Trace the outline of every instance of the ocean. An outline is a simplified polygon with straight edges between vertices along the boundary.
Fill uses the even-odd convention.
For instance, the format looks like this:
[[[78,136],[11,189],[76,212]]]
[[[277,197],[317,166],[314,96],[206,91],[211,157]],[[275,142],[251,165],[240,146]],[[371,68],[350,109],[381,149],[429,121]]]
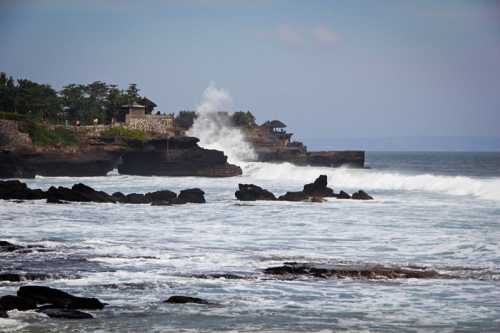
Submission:
[[[0,319],[0,331],[39,332],[500,332],[500,153],[418,152],[367,152],[367,169],[301,167],[289,164],[243,163],[244,176],[224,179],[121,176],[115,173],[105,177],[81,178],[38,178],[25,180],[30,187],[46,189],[51,186],[69,186],[81,182],[107,192],[142,193],[164,189],[176,191],[197,186],[205,191],[207,203],[167,206],[80,203],[53,205],[40,201],[18,203],[7,201],[0,202],[1,239],[24,245],[42,244],[46,250],[23,254],[0,254],[1,271],[50,273],[60,277],[45,281],[29,283],[51,286],[79,295],[96,297],[109,304],[101,311],[90,311],[96,319],[78,321],[50,319],[34,312],[10,311],[10,319]],[[264,268],[280,265],[286,262],[342,262],[424,266],[455,277],[448,279],[365,280],[361,279],[272,279],[262,273]],[[234,196],[238,183],[253,183],[278,194],[299,190],[321,174],[327,174],[330,188],[352,192],[362,189],[374,197],[374,201],[330,200],[323,203],[282,202],[238,202]],[[204,298],[218,304],[214,306],[192,304],[178,305],[162,303],[171,295],[184,295]],[[200,274],[231,273],[252,277],[246,279],[202,278]],[[0,295],[15,294],[20,283],[0,282]]]

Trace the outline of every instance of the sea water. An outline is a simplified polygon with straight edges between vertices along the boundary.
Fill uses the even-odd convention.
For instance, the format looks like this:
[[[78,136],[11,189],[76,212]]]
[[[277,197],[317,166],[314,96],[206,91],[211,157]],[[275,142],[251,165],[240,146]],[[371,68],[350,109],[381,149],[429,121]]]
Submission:
[[[56,205],[38,201],[20,203],[0,201],[0,239],[24,245],[43,245],[48,252],[36,251],[25,254],[0,254],[1,271],[51,273],[61,277],[33,283],[58,288],[77,295],[96,297],[109,304],[101,311],[90,311],[96,319],[76,321],[51,319],[32,311],[24,312],[10,311],[10,319],[0,319],[0,331],[37,332],[401,332],[500,332],[500,153],[367,153],[367,169],[300,167],[289,164],[244,163],[242,177],[224,178],[110,176],[87,178],[37,178],[26,181],[30,187],[46,189],[51,186],[69,186],[81,182],[107,192],[142,193],[164,189],[176,191],[197,186],[205,191],[207,203],[170,206],[82,203]],[[345,262],[425,266],[457,277],[450,279],[400,280],[306,279],[286,280],[269,279],[261,270],[290,261],[303,262]],[[324,203],[278,202],[238,202],[233,195],[239,183],[253,183],[278,194],[299,190],[321,174],[327,174],[331,188],[351,192],[363,189],[376,198],[372,202],[329,199]],[[163,303],[171,294],[201,297],[220,305],[212,306],[191,304],[177,305]],[[247,279],[202,279],[198,274],[233,273],[251,277]],[[21,284],[1,282],[0,295],[14,294]]]

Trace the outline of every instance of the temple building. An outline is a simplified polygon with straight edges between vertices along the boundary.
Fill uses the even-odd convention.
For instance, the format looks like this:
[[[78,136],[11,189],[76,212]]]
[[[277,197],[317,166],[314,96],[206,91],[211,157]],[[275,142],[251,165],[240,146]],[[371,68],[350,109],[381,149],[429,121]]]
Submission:
[[[175,136],[175,118],[173,114],[162,114],[158,112],[155,114],[149,114],[145,105],[134,103],[123,105],[122,109],[126,110],[124,127],[140,130],[146,132],[170,136]],[[152,108],[149,112],[152,113]]]

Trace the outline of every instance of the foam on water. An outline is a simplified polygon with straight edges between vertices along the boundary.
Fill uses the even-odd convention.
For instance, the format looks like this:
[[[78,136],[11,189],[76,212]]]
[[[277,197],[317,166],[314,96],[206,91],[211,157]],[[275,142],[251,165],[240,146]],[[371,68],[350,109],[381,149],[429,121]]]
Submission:
[[[272,164],[268,163],[251,162],[243,164],[244,175],[259,180],[267,180],[275,182],[289,181],[299,184],[310,182],[320,174],[328,174],[329,184],[335,188],[375,190],[389,190],[422,191],[448,194],[453,195],[472,195],[480,198],[500,201],[500,178],[476,178],[461,176],[450,176],[427,174],[404,174],[396,172],[378,171],[370,169],[334,168],[308,167],[296,166],[289,163]]]

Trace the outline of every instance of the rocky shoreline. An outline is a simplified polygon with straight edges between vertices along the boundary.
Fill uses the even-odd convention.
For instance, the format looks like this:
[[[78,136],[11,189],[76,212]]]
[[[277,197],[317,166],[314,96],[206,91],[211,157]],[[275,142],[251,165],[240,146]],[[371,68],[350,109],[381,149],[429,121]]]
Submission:
[[[420,279],[437,279],[435,280],[471,278],[454,274],[450,274],[425,267],[389,265],[385,264],[341,262],[285,262],[281,265],[261,268],[245,274],[226,272],[207,274],[189,275],[185,276],[196,279],[253,280],[280,280],[284,281],[295,280],[302,280],[311,282],[335,279],[347,279],[359,281],[378,281]],[[98,311],[109,305],[95,296],[85,297],[73,295],[64,291],[43,285],[33,284],[34,281],[65,279],[68,277],[51,275],[44,272],[25,274],[13,271],[1,271],[0,272],[0,281],[7,281],[19,287],[15,295],[0,295],[0,317],[8,318],[10,310],[25,311],[34,311],[55,319],[91,319],[98,315]],[[188,295],[177,295],[173,294],[163,301],[158,301],[158,304],[206,306],[225,306],[221,300],[209,300]],[[29,247],[0,240],[0,256],[5,253],[20,256],[26,255]],[[7,278],[11,276],[26,277],[17,279]],[[81,310],[89,310],[93,313],[86,312]]]
[[[61,146],[57,145],[37,146],[32,143],[29,136],[19,130],[21,124],[15,121],[7,120],[0,120],[0,178],[33,178],[37,175],[51,177],[82,177],[105,176],[116,167],[121,174],[130,175],[155,176],[191,176],[214,177],[229,177],[241,175],[242,171],[240,167],[227,162],[227,156],[221,151],[202,148],[198,145],[199,139],[194,137],[182,136],[175,136],[167,138],[155,138],[147,140],[128,139],[119,137],[108,138],[88,133],[79,133],[78,145]]]
[[[252,201],[265,200],[272,201],[276,200],[285,201],[323,202],[326,197],[341,199],[366,200],[373,200],[373,198],[361,189],[351,195],[344,191],[337,193],[327,186],[327,175],[321,175],[312,183],[304,185],[303,190],[294,192],[287,192],[283,195],[277,197],[271,192],[253,184],[239,184],[239,190],[235,192],[236,198],[241,201]]]
[[[35,200],[46,199],[46,203],[61,204],[71,202],[117,203],[130,204],[149,204],[157,206],[164,205],[195,203],[205,203],[204,192],[198,188],[187,189],[180,191],[179,196],[174,192],[167,190],[162,190],[143,194],[131,193],[126,195],[120,192],[116,192],[111,195],[102,191],[97,191],[87,185],[80,183],[74,185],[70,188],[62,187],[51,187],[46,191],[39,189],[30,189],[26,184],[16,180],[10,180],[8,181],[0,181],[0,199],[9,200]]]

